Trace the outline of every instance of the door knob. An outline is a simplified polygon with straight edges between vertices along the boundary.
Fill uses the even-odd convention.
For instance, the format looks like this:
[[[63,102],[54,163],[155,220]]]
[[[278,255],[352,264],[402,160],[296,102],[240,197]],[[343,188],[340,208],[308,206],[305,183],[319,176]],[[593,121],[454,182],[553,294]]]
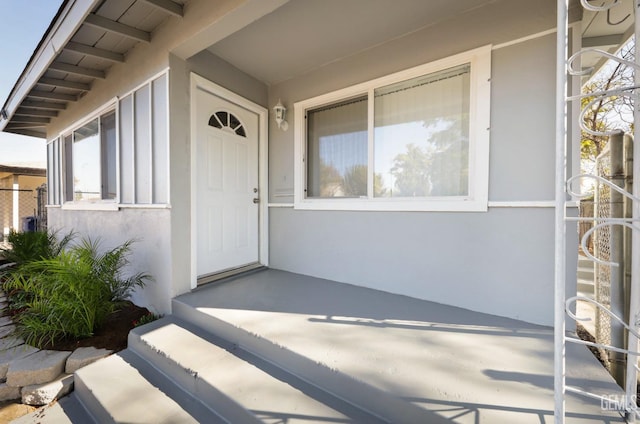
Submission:
[[[253,201],[254,204],[258,204],[259,202],[259,198],[254,198]]]

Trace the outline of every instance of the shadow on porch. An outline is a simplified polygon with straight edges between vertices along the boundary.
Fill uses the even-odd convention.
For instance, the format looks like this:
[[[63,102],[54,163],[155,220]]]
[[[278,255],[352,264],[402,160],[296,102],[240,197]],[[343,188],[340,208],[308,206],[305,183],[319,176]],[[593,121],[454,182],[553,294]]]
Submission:
[[[550,328],[397,295],[275,270],[264,270],[196,290],[174,299],[174,315],[198,326],[298,378],[391,422],[544,423],[553,422],[553,332]],[[584,346],[567,345],[567,384],[605,395],[623,393]],[[624,422],[616,412],[603,411],[600,402],[575,395],[567,395],[567,422]]]
[[[75,392],[52,406],[19,420],[19,424],[114,422],[167,423],[408,423],[484,423],[553,423],[553,331],[549,328],[406,297],[275,270],[261,270],[196,290],[173,300],[173,314],[130,331],[128,349],[80,369],[75,374]],[[606,395],[620,395],[622,391],[584,346],[567,345],[567,380],[571,385]],[[602,410],[600,402],[568,394],[566,399],[568,423],[610,423],[623,421],[617,412]]]

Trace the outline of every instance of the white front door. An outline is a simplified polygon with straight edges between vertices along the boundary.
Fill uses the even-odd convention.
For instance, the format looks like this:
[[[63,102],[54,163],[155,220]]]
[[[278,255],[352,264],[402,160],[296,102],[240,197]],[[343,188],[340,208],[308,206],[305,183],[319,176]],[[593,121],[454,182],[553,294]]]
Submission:
[[[259,183],[258,172],[259,116],[255,113],[198,87],[195,94],[195,161],[196,255],[197,279],[201,279],[221,272],[245,267],[259,262]]]

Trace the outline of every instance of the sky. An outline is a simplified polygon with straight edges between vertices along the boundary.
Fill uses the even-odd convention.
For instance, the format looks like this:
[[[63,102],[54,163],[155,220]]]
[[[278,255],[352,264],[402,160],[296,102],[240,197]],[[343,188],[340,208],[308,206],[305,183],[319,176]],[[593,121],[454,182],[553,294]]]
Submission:
[[[12,89],[61,4],[63,0],[0,0],[0,107],[4,104]],[[44,168],[46,162],[46,143],[44,139],[22,136],[0,132],[0,164],[7,165],[28,165],[38,164]]]

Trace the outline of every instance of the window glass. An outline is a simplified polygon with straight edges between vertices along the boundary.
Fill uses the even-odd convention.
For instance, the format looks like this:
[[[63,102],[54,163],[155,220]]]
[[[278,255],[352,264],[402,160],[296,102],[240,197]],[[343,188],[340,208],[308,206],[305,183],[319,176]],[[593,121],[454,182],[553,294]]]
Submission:
[[[374,149],[374,197],[384,197],[465,196],[469,194],[469,64],[380,88],[375,90]]]
[[[357,98],[308,111],[307,120],[307,131],[308,137],[307,154],[308,158],[307,177],[307,197],[358,197],[367,195],[368,156],[367,121],[367,96]]]
[[[65,185],[64,190],[66,201],[92,201],[104,199],[115,199],[117,194],[117,180],[116,171],[117,167],[116,142],[116,111],[110,111],[78,128],[63,137],[64,149],[65,176],[64,181]]]
[[[488,206],[491,76],[491,45],[469,51],[295,103],[295,151],[294,207],[298,209],[319,210],[420,211],[486,211]]]
[[[73,131],[74,140],[73,145],[73,184],[74,200],[93,200],[101,198],[100,140],[98,128],[98,118]]]

